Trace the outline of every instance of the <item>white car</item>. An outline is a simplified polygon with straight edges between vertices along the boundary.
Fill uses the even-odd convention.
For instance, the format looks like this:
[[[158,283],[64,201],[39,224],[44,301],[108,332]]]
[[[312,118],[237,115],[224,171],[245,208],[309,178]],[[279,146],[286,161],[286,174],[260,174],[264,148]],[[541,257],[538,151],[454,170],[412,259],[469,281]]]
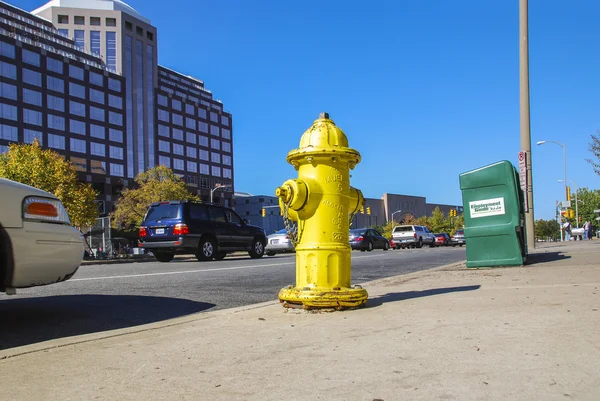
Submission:
[[[51,284],[67,280],[73,276],[81,264],[84,251],[84,240],[81,232],[71,225],[66,211],[60,200],[50,193],[13,181],[0,178],[0,198],[1,202],[0,215],[0,291],[15,295],[17,289]]]
[[[282,229],[268,236],[267,237],[267,244],[265,250],[266,255],[273,256],[278,253],[295,252],[295,248],[288,235],[286,229]]]

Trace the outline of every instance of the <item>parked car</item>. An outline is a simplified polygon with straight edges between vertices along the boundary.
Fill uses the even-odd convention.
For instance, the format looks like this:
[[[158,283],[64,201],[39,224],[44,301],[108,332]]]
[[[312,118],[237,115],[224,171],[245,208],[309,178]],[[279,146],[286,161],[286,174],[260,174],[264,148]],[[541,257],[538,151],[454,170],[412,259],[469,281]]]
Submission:
[[[356,229],[350,230],[349,237],[350,245],[352,250],[371,251],[374,249],[382,249],[386,252],[390,247],[389,240],[381,235],[377,230],[364,228],[362,229]]]
[[[268,256],[273,256],[278,253],[295,252],[295,248],[288,234],[286,229],[282,229],[268,236],[267,237],[267,243],[266,247],[265,252]]]
[[[0,210],[0,291],[12,294],[19,288],[47,285],[67,280],[73,276],[81,264],[84,253],[84,241],[82,233],[71,225],[68,215],[61,201],[52,194],[30,186],[0,178],[0,194],[2,194],[2,206]]]
[[[435,247],[435,237],[427,227],[414,225],[402,225],[394,227],[392,234],[393,239],[396,245],[396,249],[410,247],[414,248],[415,247],[420,248],[424,245],[428,245],[431,247]]]
[[[159,262],[168,262],[172,260],[175,254],[194,254],[199,261],[222,260],[228,253],[236,251],[247,251],[251,258],[260,258],[264,255],[266,243],[266,234],[262,228],[250,225],[231,209],[223,206],[190,201],[169,201],[153,203],[149,207],[139,230],[140,246],[152,252]]]
[[[447,233],[437,233],[439,234],[434,234],[436,242],[435,243],[436,246],[447,246],[451,245],[451,239],[449,234]]]
[[[451,243],[454,248],[457,245],[461,246],[466,245],[466,241],[464,235],[464,230],[460,229],[462,230],[457,230],[453,236],[451,236]]]

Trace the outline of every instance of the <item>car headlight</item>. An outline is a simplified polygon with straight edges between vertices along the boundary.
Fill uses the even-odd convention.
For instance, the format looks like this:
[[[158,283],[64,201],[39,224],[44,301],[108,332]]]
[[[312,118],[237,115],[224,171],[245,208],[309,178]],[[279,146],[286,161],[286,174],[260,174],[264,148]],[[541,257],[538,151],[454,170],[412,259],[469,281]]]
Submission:
[[[34,196],[24,198],[23,205],[23,220],[53,222],[51,223],[71,224],[66,210],[63,205],[59,200]]]

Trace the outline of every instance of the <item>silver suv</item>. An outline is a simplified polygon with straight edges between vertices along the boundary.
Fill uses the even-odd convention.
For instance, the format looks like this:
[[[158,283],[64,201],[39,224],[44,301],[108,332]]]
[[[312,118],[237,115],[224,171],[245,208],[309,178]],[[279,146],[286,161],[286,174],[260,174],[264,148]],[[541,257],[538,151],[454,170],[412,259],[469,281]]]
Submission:
[[[392,234],[392,238],[397,249],[409,247],[413,247],[421,248],[424,244],[435,248],[435,236],[427,227],[414,225],[401,225],[394,227]]]

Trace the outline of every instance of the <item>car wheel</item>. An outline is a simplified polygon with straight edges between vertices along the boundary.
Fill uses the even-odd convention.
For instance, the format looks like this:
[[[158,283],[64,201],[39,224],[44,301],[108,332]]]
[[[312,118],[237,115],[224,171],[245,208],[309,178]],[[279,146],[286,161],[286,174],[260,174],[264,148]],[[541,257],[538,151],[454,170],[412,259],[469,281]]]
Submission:
[[[383,250],[386,251],[390,248],[388,247],[390,247],[388,242],[385,242],[384,245]]]
[[[214,257],[214,260],[218,260],[216,261],[222,260],[226,257],[227,253],[225,252],[217,252]]]
[[[210,238],[202,238],[199,244],[199,247],[197,251],[196,256],[199,261],[207,261],[212,259],[215,257],[216,245],[214,240]]]
[[[275,254],[275,252],[266,252],[266,255],[269,256],[274,256]]]
[[[371,252],[373,249],[373,243],[370,241],[368,242],[367,251]]]
[[[435,248],[436,247],[436,243],[435,240],[430,244],[430,248]]]
[[[157,261],[162,262],[169,262],[173,260],[174,256],[174,252],[170,251],[156,251],[158,252],[153,252],[155,257]]]
[[[254,259],[261,258],[262,258],[265,252],[265,244],[259,239],[254,239],[251,249],[249,252],[250,257]]]
[[[417,248],[422,248],[423,244],[422,238],[419,238],[419,239],[418,243]]]
[[[462,244],[458,245],[461,247],[464,245]]]

